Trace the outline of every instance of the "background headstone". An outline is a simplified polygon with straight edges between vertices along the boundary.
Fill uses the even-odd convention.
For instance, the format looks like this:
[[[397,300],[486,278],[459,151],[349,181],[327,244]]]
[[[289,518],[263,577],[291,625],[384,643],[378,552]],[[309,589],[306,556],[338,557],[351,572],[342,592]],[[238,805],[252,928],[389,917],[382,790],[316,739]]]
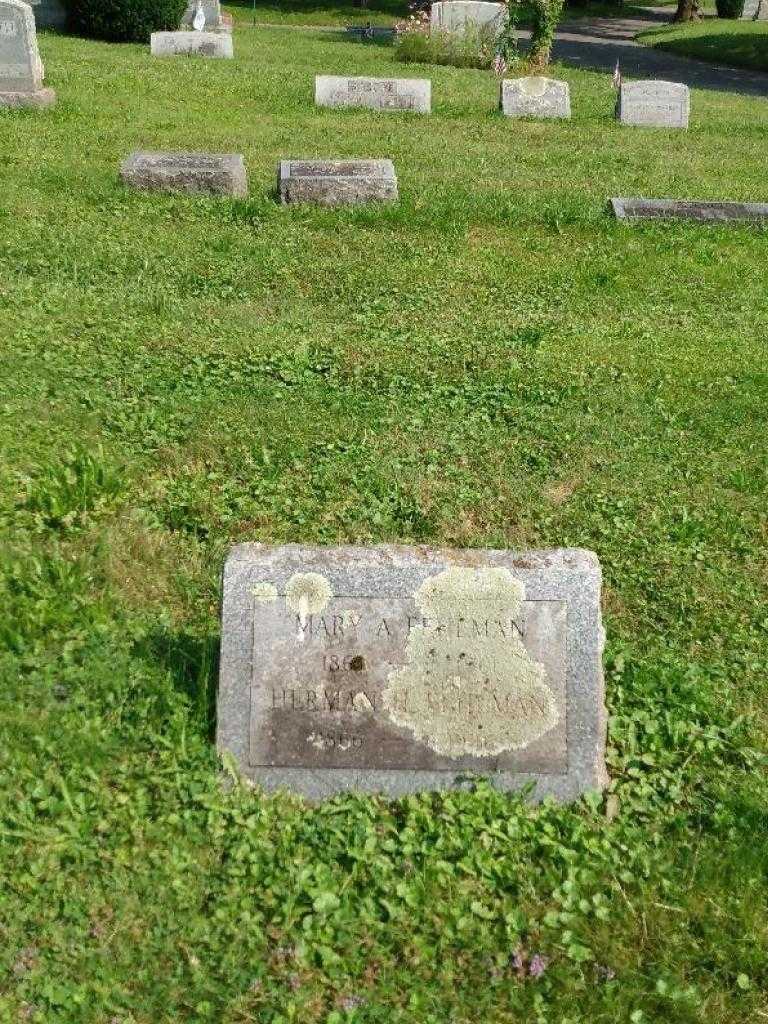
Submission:
[[[205,19],[205,25],[203,31],[214,32],[231,31],[231,24],[223,17],[219,0],[202,0],[202,8]],[[182,19],[180,29],[187,30],[192,28],[197,8],[197,0],[189,0],[188,4]]]
[[[611,198],[610,203],[617,219],[666,219],[670,218],[692,220],[702,222],[747,222],[758,223],[768,221],[768,203],[756,203],[724,201],[672,200],[659,200],[640,198]]]
[[[430,27],[432,31],[463,32],[469,24],[478,29],[488,29],[497,32],[503,27],[508,12],[506,4],[486,2],[482,0],[441,0],[432,4],[430,11]]]
[[[63,29],[66,25],[66,11],[62,0],[28,0],[32,6],[37,28],[46,28]]]
[[[218,747],[234,755],[245,775],[270,789],[288,787],[314,799],[347,789],[397,794],[453,786],[462,773],[488,774],[499,787],[517,788],[533,781],[538,798],[549,793],[566,800],[606,783],[600,567],[595,554],[577,549],[528,552],[436,550],[394,547],[356,548],[271,547],[255,544],[233,548],[224,570],[221,669],[218,703]]]
[[[186,31],[158,32],[151,34],[151,54],[158,57],[179,56],[199,56],[215,58],[233,58],[234,54],[232,36],[225,33]]]
[[[315,103],[320,106],[337,107],[362,107],[379,110],[404,110],[426,113],[431,111],[431,82],[427,79],[393,79],[358,77],[345,77],[318,75],[315,79]]]
[[[685,85],[658,80],[641,80],[622,83],[617,104],[616,115],[621,122],[627,125],[684,128],[688,127],[690,100],[689,88]]]
[[[754,20],[759,21],[768,20],[768,4],[767,0],[745,0],[744,8],[741,15],[741,20]]]
[[[377,160],[286,160],[280,162],[278,170],[278,195],[283,204],[308,202],[326,206],[352,205],[373,201],[393,202],[398,199],[398,185],[392,160],[381,159]]]
[[[243,197],[247,195],[247,178],[243,156],[239,154],[218,154],[187,152],[134,152],[124,161],[120,169],[121,178],[128,185],[143,190],[154,190]]]
[[[505,79],[501,82],[500,93],[500,108],[505,116],[514,117],[530,116],[544,118],[569,118],[571,113],[568,83],[539,76],[532,76],[513,79]]]
[[[56,100],[54,90],[43,88],[44,71],[38,50],[34,15],[30,6],[20,0],[0,0],[0,106],[20,107],[25,106],[50,106]]]

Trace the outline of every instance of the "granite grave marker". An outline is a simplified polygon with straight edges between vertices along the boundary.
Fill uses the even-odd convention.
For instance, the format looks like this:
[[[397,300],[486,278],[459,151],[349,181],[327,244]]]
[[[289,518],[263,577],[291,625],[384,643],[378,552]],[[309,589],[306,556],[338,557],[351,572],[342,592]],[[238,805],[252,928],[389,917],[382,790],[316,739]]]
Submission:
[[[151,55],[158,57],[185,56],[198,56],[214,58],[233,58],[234,54],[231,34],[190,30],[186,31],[156,32],[151,34]]]
[[[269,789],[286,786],[314,799],[348,789],[395,794],[453,786],[464,773],[484,774],[505,789],[534,783],[537,798],[549,793],[566,800],[605,784],[600,563],[593,553],[579,549],[521,552],[436,550],[390,546],[363,548],[272,547],[247,543],[232,549],[224,569],[220,684],[218,698],[218,748],[233,755],[245,775]]]
[[[11,107],[45,107],[55,103],[56,96],[54,91],[43,87],[44,69],[38,52],[35,21],[32,8],[21,0],[0,0],[0,106]]]
[[[610,202],[615,216],[621,220],[646,219],[683,219],[709,223],[740,222],[759,223],[768,221],[768,203],[759,203],[724,201],[678,200],[664,200],[637,198],[612,198]]]
[[[318,75],[315,79],[315,102],[317,106],[336,107],[361,107],[379,110],[402,110],[429,113],[431,109],[431,82],[427,79],[396,79]]]
[[[131,154],[121,165],[120,174],[125,184],[141,190],[147,190],[244,197],[248,193],[246,172],[243,155],[237,154],[217,154],[193,152],[156,152],[138,151]]]
[[[641,80],[622,83],[616,109],[616,117],[625,125],[680,128],[688,128],[690,101],[689,89],[686,85],[658,80]]]
[[[395,201],[398,197],[398,185],[392,160],[285,160],[280,162],[278,170],[278,195],[283,204],[308,202],[328,206],[360,204],[370,201]]]
[[[501,82],[500,93],[500,108],[506,117],[570,118],[571,113],[568,83],[540,76],[531,76],[512,79],[505,79]]]
[[[231,32],[231,25],[225,19],[222,14],[219,0],[189,0],[187,7],[181,21],[180,30],[188,30],[193,29],[199,3],[204,19],[202,31],[211,32]]]
[[[430,14],[430,31],[441,31],[453,33],[461,33],[470,25],[479,30],[488,30],[498,34],[504,24],[508,13],[507,4],[487,2],[483,0],[439,0],[431,5]]]

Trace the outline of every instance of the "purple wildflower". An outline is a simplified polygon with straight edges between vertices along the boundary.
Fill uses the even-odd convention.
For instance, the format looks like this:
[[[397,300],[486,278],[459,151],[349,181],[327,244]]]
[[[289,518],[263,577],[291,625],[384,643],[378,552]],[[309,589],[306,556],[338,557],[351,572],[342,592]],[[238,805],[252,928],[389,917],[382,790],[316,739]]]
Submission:
[[[549,963],[549,959],[537,953],[531,959],[529,967],[529,973],[531,977],[536,978],[541,976],[547,968]]]

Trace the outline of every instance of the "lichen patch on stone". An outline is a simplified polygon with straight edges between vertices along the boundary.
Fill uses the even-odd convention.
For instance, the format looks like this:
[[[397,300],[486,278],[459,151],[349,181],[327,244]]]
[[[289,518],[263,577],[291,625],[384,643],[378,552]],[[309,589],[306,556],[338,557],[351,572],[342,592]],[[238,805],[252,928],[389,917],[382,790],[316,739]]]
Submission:
[[[530,657],[523,643],[524,627],[522,616],[525,589],[507,568],[452,568],[427,579],[413,596],[422,619],[411,627],[406,647],[407,665],[390,673],[382,695],[384,710],[396,725],[410,729],[416,738],[441,755],[449,757],[475,756],[488,757],[529,746],[555,726],[560,716],[555,697],[547,683],[545,667]],[[479,620],[496,622],[500,628],[493,631],[476,629]]]
[[[277,599],[278,593],[276,586],[269,582],[257,582],[251,589],[251,593],[257,603],[264,603],[271,602]]]
[[[320,614],[327,606],[332,596],[332,589],[326,577],[318,573],[294,573],[286,583],[285,597],[288,608],[296,613],[298,621],[297,640],[303,642],[306,635],[306,628],[310,615]]]

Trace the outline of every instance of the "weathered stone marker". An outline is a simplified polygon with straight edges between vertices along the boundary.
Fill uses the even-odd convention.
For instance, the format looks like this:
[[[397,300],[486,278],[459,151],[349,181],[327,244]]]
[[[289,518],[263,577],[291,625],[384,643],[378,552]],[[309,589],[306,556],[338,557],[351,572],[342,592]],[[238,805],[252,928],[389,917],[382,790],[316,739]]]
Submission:
[[[32,8],[21,0],[0,0],[0,106],[11,107],[44,107],[53,105],[57,99],[54,91],[43,87],[44,69],[38,52],[35,22]]]
[[[328,206],[359,204],[371,201],[393,202],[398,199],[398,186],[393,163],[389,160],[286,160],[280,162],[278,172],[278,195],[283,204],[308,202]]]
[[[65,27],[66,23],[66,11],[62,0],[28,0],[32,6],[37,28],[50,28],[61,29]]]
[[[752,20],[759,21],[768,20],[768,2],[765,0],[746,0],[740,17],[743,20]]]
[[[568,83],[539,76],[532,76],[513,79],[505,79],[501,82],[500,93],[500,108],[505,116],[511,117],[570,118],[571,114]]]
[[[392,79],[357,77],[345,77],[318,75],[315,79],[315,102],[317,106],[336,107],[361,107],[379,110],[402,110],[426,113],[431,112],[431,81],[427,79]]]
[[[174,56],[200,56],[214,58],[233,58],[234,54],[232,36],[226,33],[187,31],[174,31],[151,33],[151,56],[165,57]]]
[[[205,20],[203,31],[210,32],[231,32],[232,26],[224,17],[221,11],[220,0],[200,0]],[[192,29],[198,6],[198,0],[189,0],[188,4],[182,19],[180,29],[185,30]]]
[[[768,203],[752,203],[725,201],[658,200],[639,198],[611,198],[610,203],[617,219],[683,219],[704,222],[747,222],[756,223],[768,221]]]
[[[690,94],[687,85],[657,80],[643,80],[622,83],[616,108],[616,117],[625,125],[683,128],[688,128],[690,104]]]
[[[269,789],[288,787],[314,799],[347,789],[399,794],[454,785],[459,775],[471,772],[490,776],[500,787],[513,789],[534,781],[537,798],[549,793],[566,800],[607,783],[604,761],[605,723],[602,668],[601,573],[596,555],[582,549],[528,552],[460,551],[394,547],[350,548],[276,547],[245,543],[231,550],[224,569],[221,668],[218,702],[218,748],[234,756],[246,776]]]
[[[432,4],[430,11],[430,31],[445,31],[453,33],[464,32],[469,25],[479,30],[490,29],[494,34],[502,29],[508,14],[506,4],[489,2],[482,0],[440,0]]]
[[[221,154],[174,152],[134,152],[121,164],[120,175],[125,184],[141,190],[150,190],[245,197],[248,191],[246,171],[243,156],[239,154]]]

